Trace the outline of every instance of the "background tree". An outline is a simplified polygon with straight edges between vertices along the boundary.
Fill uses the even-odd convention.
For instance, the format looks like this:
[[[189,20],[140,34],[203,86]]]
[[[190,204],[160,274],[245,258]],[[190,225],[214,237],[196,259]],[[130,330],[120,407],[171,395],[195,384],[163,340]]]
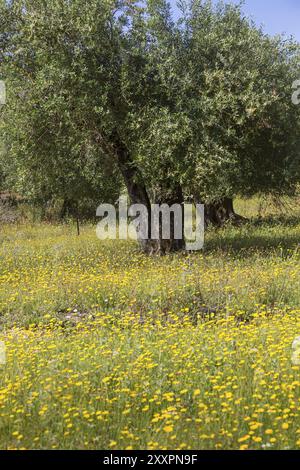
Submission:
[[[192,1],[181,5],[183,19],[171,30],[164,26],[164,40],[159,35],[152,52],[155,58],[152,63],[159,63],[160,83],[167,83],[168,100],[153,110],[153,119],[149,127],[148,139],[144,139],[144,146],[141,156],[148,171],[147,179],[156,174],[163,166],[180,181],[184,194],[206,203],[206,222],[220,225],[228,219],[241,220],[233,211],[232,199],[237,195],[249,196],[259,192],[281,194],[294,191],[299,177],[299,109],[291,104],[291,85],[295,78],[296,65],[299,60],[299,43],[280,37],[270,38],[243,16],[239,6],[225,5],[212,6],[211,2]],[[166,51],[165,56],[161,61],[162,51]],[[165,47],[167,36],[169,47]]]

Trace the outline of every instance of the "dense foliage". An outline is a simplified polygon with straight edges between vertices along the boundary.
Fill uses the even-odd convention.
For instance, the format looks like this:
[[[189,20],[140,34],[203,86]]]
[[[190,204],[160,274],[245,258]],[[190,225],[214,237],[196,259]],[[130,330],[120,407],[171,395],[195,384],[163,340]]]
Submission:
[[[4,145],[0,166],[9,187],[41,201],[59,197],[75,205],[85,198],[95,201],[114,201],[125,184],[133,202],[181,202],[188,197],[210,203],[239,194],[248,195],[260,192],[292,192],[299,178],[299,108],[291,103],[292,84],[296,77],[299,44],[281,37],[271,38],[244,17],[239,6],[218,4],[215,8],[210,2],[195,0],[180,3],[181,17],[174,23],[168,4],[163,0],[150,0],[146,2],[105,0],[73,1],[56,0],[50,3],[34,0],[2,1],[0,10],[1,76],[7,81],[8,103],[2,110],[1,134]]]

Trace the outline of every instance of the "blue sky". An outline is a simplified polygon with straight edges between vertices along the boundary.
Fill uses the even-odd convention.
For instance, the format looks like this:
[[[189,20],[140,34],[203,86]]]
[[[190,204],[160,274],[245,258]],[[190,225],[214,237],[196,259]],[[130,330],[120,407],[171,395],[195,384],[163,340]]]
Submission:
[[[288,35],[293,35],[296,39],[300,41],[300,0],[245,0],[244,2],[243,11],[249,16],[251,16],[256,23],[264,26],[265,31],[270,34],[285,33]],[[225,3],[240,3],[240,0],[225,0]],[[175,7],[176,3],[176,0],[169,0],[171,4]]]

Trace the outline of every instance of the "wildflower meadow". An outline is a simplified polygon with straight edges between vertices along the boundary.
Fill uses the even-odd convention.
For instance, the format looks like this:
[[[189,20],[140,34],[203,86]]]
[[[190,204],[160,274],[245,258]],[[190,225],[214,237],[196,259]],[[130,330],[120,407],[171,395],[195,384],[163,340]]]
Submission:
[[[270,466],[270,455],[295,468],[298,454],[271,451],[300,451],[300,69],[299,0],[82,0],[0,0],[0,465],[23,464],[81,464],[85,467],[120,465],[129,469],[143,465],[202,465],[234,463],[255,467],[257,456]]]
[[[140,253],[134,241],[99,241],[95,234],[95,227],[85,225],[79,238],[73,225],[22,225],[1,227],[0,340],[6,349],[6,363],[0,366],[0,445],[2,449],[196,449],[300,449],[300,356],[293,342],[300,334],[300,278],[299,249],[300,225],[277,215],[271,224],[267,216],[255,226],[229,227],[207,232],[204,252],[150,257]],[[250,207],[253,215],[257,210],[257,202],[252,201]],[[241,202],[242,209],[250,206]]]

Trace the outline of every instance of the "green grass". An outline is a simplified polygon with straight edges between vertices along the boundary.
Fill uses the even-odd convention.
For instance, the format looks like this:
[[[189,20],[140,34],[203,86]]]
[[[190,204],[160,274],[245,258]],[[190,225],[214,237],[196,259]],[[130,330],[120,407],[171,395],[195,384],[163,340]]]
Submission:
[[[298,201],[289,201],[281,212],[267,200],[264,206],[259,199],[236,202],[237,210],[252,219],[247,225],[206,231],[204,251],[188,255],[174,254],[163,257],[147,257],[139,252],[134,242],[114,241],[101,242],[96,238],[95,227],[85,225],[79,238],[73,225],[23,224],[0,227],[0,340],[6,344],[7,364],[0,367],[0,448],[210,448],[214,449],[257,448],[298,448],[300,444],[299,407],[299,366],[291,361],[293,339],[300,334],[300,217]]]

